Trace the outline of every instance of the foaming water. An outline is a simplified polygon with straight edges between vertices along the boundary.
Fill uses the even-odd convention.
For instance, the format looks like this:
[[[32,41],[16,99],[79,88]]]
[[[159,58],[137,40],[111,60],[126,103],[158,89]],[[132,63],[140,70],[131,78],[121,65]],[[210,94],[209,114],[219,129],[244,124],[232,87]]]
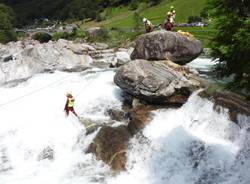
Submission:
[[[185,105],[179,109],[159,110],[155,111],[153,121],[143,130],[143,138],[134,138],[131,142],[131,148],[129,154],[128,171],[121,174],[116,178],[108,181],[113,184],[121,184],[126,183],[135,184],[139,183],[148,184],[210,184],[221,183],[228,184],[239,183],[246,184],[250,182],[250,177],[240,168],[249,166],[250,161],[249,142],[249,138],[250,133],[245,129],[240,129],[239,126],[229,120],[226,110],[220,114],[214,111],[212,103],[199,97],[194,93]],[[143,145],[141,139],[147,139]],[[250,118],[245,117],[245,120],[249,122]]]
[[[220,113],[214,111],[212,102],[202,99],[194,93],[185,105],[178,109],[165,109],[153,111],[153,121],[145,128],[143,132],[131,140],[128,156],[127,171],[114,176],[109,167],[96,160],[93,155],[84,153],[89,144],[98,132],[85,137],[85,129],[73,115],[65,119],[63,111],[66,99],[65,93],[70,90],[76,98],[75,109],[81,116],[95,120],[105,120],[109,118],[105,113],[110,108],[121,109],[121,90],[113,84],[114,71],[87,71],[82,73],[70,73],[58,72],[51,74],[40,74],[13,88],[0,88],[0,104],[7,104],[0,107],[0,184],[7,184],[101,184],[142,184],[239,184],[250,184],[250,177],[247,171],[250,166],[250,132],[249,117],[238,115],[238,125],[230,121],[227,114],[227,110],[221,109]]]
[[[66,100],[65,93],[70,90],[76,96],[75,109],[80,115],[86,117],[86,116],[93,117],[97,119],[103,119],[107,118],[104,113],[107,108],[120,108],[121,103],[119,99],[119,94],[120,90],[112,84],[114,72],[110,71],[105,72],[77,73],[69,73],[57,72],[53,74],[45,74],[37,75],[26,82],[21,84],[14,88],[0,88],[0,104],[4,104],[0,110],[0,184],[40,184],[83,183],[99,183],[104,176],[108,175],[109,168],[101,163],[95,160],[92,155],[83,153],[86,148],[93,137],[85,137],[85,131],[84,126],[80,124],[77,118],[71,115],[66,119],[63,111]],[[42,158],[45,151],[49,158]],[[79,138],[85,141],[80,146]],[[46,149],[49,150],[47,154]]]

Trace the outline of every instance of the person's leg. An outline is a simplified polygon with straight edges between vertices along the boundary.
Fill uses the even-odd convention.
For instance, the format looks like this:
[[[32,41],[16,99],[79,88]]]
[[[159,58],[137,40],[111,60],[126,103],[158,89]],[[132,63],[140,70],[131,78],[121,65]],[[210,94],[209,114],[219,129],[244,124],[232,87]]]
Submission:
[[[77,117],[79,117],[75,111],[76,110],[72,109],[72,113]]]
[[[69,109],[67,107],[65,110],[65,116],[67,117],[69,114]]]
[[[70,111],[77,117],[78,117],[78,116],[73,107],[69,109],[71,110]]]

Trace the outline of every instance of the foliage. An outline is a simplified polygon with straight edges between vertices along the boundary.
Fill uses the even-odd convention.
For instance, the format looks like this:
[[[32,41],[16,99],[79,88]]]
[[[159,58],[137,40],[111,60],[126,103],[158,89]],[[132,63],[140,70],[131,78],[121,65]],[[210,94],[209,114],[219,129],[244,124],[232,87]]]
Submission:
[[[136,10],[138,8],[139,4],[139,2],[135,0],[132,0],[129,6],[129,10]]]
[[[93,36],[87,33],[86,32],[87,38],[87,40],[90,42],[105,42],[110,38],[109,36],[109,32],[106,28],[102,27],[101,30],[99,30],[97,35]]]
[[[201,22],[202,20],[202,18],[198,16],[189,16],[188,19],[188,23],[190,23]]]
[[[53,0],[55,1],[47,0],[31,0],[27,1],[21,0],[17,3],[16,1],[10,0],[0,0],[0,2],[4,2],[10,6],[14,9],[17,15],[18,19],[17,26],[21,27],[24,25],[33,23],[34,20],[44,18],[58,20],[82,20],[88,18],[95,19],[98,21],[104,20],[106,16],[101,16],[101,14],[105,8],[109,8],[121,6],[126,6],[132,3],[131,7],[136,9],[138,4],[143,2],[152,5],[158,4],[162,0]]]
[[[15,32],[13,30],[13,25],[15,21],[15,16],[13,10],[9,7],[3,4],[0,4],[0,38],[0,43],[6,43],[10,41],[15,41],[17,37],[16,36]]]
[[[39,32],[35,34],[31,37],[35,40],[37,40],[41,43],[45,43],[49,42],[52,38],[53,37],[49,34],[44,32]]]
[[[143,26],[141,25],[143,25],[142,22],[143,17],[141,16],[140,15],[138,11],[135,11],[134,14],[133,19],[134,17],[134,31],[136,31],[137,32],[141,30]]]
[[[246,90],[250,91],[250,31],[250,3],[245,0],[240,1],[230,0],[209,0],[208,5],[210,15],[213,19],[213,24],[216,29],[216,33],[213,38],[211,44],[211,49],[212,47],[214,57],[218,57],[221,63],[218,68],[222,76],[228,76],[233,74],[234,80],[231,86],[232,87],[239,90],[239,89]]]
[[[60,39],[73,40],[74,40],[78,38],[86,38],[86,33],[83,31],[79,29],[74,30],[72,33],[62,32],[58,32],[53,34],[52,40],[56,41]]]
[[[141,10],[140,15],[147,18],[155,25],[163,23],[166,18],[166,13],[170,10],[170,6],[173,5],[175,10],[177,14],[176,19],[176,23],[182,23],[187,22],[188,16],[199,16],[201,11],[204,7],[207,0],[190,0],[186,1],[180,0],[162,0],[162,2],[157,5],[149,7],[145,1],[139,1],[144,3],[139,3],[136,11]],[[104,26],[108,28],[117,28],[130,29],[134,27],[134,11],[129,10],[129,6],[133,3],[131,1],[127,6],[117,7],[113,7],[111,16],[108,17],[106,21],[97,22],[93,21],[88,21],[81,25],[82,28],[93,27],[97,27]]]
[[[4,43],[4,44],[9,42],[12,41],[17,41],[17,36],[15,32],[11,30],[0,30],[0,43]]]

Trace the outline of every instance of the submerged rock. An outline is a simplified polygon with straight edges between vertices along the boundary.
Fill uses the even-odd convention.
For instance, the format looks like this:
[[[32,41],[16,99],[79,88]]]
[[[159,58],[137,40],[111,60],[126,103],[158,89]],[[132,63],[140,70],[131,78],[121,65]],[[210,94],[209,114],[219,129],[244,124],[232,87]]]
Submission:
[[[163,61],[154,61],[154,62],[143,60],[136,60],[132,61],[118,69],[114,78],[114,82],[122,89],[126,92],[135,97],[146,101],[150,103],[157,104],[181,104],[185,103],[191,93],[197,86],[197,84],[186,78],[182,73],[177,71],[170,67]]]
[[[102,127],[93,141],[90,145],[87,151],[89,153],[94,153],[98,159],[102,160],[102,161],[111,166],[112,169],[117,171],[124,170],[126,169],[127,153],[128,143],[131,136],[127,129],[127,127],[125,126],[113,127],[106,126]]]
[[[6,172],[13,169],[10,163],[10,160],[8,156],[7,149],[5,148],[0,148],[0,174],[4,172]]]
[[[54,158],[54,151],[51,147],[47,146],[49,147],[44,148],[42,152],[39,154],[38,159],[39,161],[42,160],[46,159],[51,160],[55,159]]]
[[[82,118],[79,118],[79,120],[84,126],[86,130],[86,135],[88,135],[94,132],[99,128],[105,125],[102,124],[102,122],[97,122],[90,119],[84,118],[80,117]]]
[[[124,121],[125,119],[125,112],[120,110],[114,109],[108,109],[106,112],[107,116],[108,114],[109,116],[112,120],[119,121]]]
[[[155,31],[151,33],[145,34],[141,36],[137,39],[134,51],[131,55],[131,59],[160,60],[170,60],[176,63],[183,65],[193,60],[199,56],[203,50],[201,42],[196,39],[192,37],[183,36],[182,34],[175,32],[166,31],[162,30],[163,31]]]

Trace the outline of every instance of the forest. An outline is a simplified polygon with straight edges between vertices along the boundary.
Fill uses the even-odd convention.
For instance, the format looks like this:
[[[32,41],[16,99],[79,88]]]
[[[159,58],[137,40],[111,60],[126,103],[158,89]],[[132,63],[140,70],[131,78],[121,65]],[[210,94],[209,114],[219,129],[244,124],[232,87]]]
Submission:
[[[154,5],[160,2],[162,0],[102,0],[57,0],[53,1],[49,0],[0,0],[0,2],[13,8],[16,14],[17,19],[16,24],[18,27],[32,23],[34,19],[45,18],[57,20],[80,20],[88,18],[96,19],[98,17],[99,13],[103,11],[107,7],[117,6],[122,5],[128,5],[129,3],[134,4],[141,2],[145,2],[151,5]]]

